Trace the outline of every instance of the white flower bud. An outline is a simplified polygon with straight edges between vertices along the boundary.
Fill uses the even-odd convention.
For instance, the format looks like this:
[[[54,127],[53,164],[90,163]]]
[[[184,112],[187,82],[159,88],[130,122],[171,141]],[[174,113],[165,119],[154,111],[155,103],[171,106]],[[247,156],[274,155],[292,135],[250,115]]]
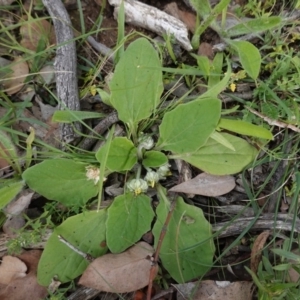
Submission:
[[[160,178],[159,179],[159,174],[151,170],[149,171],[148,171],[144,179],[147,181],[148,185],[152,187],[153,188],[157,182],[158,182]]]
[[[139,148],[142,148],[148,150],[152,149],[154,145],[154,141],[152,137],[148,135],[142,135],[138,140],[139,144]]]
[[[159,170],[158,168],[157,173],[159,177],[159,179],[165,179],[165,177],[171,175],[171,172],[169,168],[171,166],[167,163],[159,167]]]
[[[100,169],[94,166],[90,166],[92,165],[86,167],[86,174],[87,180],[93,180],[95,185],[99,182],[100,174]]]
[[[148,187],[147,182],[145,180],[141,179],[132,179],[131,181],[127,183],[127,186],[130,191],[135,193],[135,195],[138,195],[147,191]]]

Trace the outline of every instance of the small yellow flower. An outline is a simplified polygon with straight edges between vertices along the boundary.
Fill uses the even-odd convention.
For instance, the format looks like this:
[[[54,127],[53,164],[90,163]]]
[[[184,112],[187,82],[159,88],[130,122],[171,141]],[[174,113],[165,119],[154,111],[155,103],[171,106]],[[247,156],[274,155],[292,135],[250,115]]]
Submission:
[[[232,83],[230,85],[230,90],[233,92],[235,92],[236,88],[236,84]]]

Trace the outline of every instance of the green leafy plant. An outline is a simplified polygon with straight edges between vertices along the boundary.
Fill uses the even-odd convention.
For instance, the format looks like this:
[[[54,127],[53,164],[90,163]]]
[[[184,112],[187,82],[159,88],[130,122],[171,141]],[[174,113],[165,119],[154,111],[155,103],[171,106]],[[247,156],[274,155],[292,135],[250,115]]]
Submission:
[[[281,257],[281,263],[273,266],[267,256],[262,256],[262,260],[259,264],[257,274],[256,274],[248,268],[246,268],[252,277],[254,282],[258,289],[258,300],[293,299],[299,299],[299,279],[295,281],[295,277],[299,277],[300,272],[299,265],[299,255],[297,255],[292,252],[280,249],[273,249],[272,251]],[[298,275],[294,276],[292,282],[290,277],[291,271]]]
[[[227,14],[226,13],[230,0],[222,0],[212,8],[210,2],[207,0],[203,1],[191,0],[190,2],[200,17],[202,21],[197,28],[192,39],[192,44],[195,49],[199,47],[200,36],[209,26],[218,33],[221,38],[225,41],[231,50],[235,52],[239,57],[242,67],[252,79],[256,80],[260,70],[262,58],[259,51],[252,43],[245,41],[237,41],[232,39],[235,37],[247,34],[259,33],[275,27],[281,24],[281,18],[276,16],[263,16],[240,22],[237,24],[225,29],[223,25],[226,23]],[[216,21],[219,15],[223,16],[221,22]]]
[[[90,200],[98,196],[98,209],[94,211],[87,211],[69,218],[56,228],[47,243],[39,264],[38,279],[40,284],[47,286],[55,275],[62,282],[70,281],[82,273],[88,265],[87,260],[61,241],[65,240],[79,250],[94,257],[104,255],[108,250],[114,253],[120,253],[141,239],[142,235],[150,230],[154,221],[153,232],[156,247],[168,213],[174,205],[171,219],[161,247],[160,258],[163,266],[177,282],[183,282],[203,275],[211,268],[215,249],[212,237],[211,227],[200,208],[188,205],[178,196],[171,198],[160,183],[169,175],[169,160],[176,158],[184,160],[204,171],[220,175],[237,173],[254,160],[257,150],[242,138],[226,133],[221,132],[222,128],[235,131],[230,122],[221,119],[221,101],[216,97],[228,82],[231,74],[227,74],[222,80],[214,82],[209,90],[198,98],[188,103],[180,104],[164,113],[161,122],[157,121],[158,131],[151,132],[150,127],[157,118],[157,110],[161,103],[161,96],[163,91],[161,62],[154,48],[146,38],[139,38],[130,44],[118,62],[112,79],[109,85],[111,93],[106,96],[113,107],[117,110],[119,118],[127,129],[127,136],[113,137],[114,128],[111,129],[105,144],[95,154],[94,163],[67,159],[60,157],[50,159],[29,168],[23,173],[22,178],[29,187],[49,199],[57,201],[67,206],[84,205]],[[123,194],[116,197],[108,208],[100,209],[103,183],[114,172],[127,173]],[[243,129],[241,133],[272,139],[271,133],[265,129],[240,121],[239,126]],[[159,200],[159,206],[154,211],[151,197],[146,193],[150,187],[156,189]]]

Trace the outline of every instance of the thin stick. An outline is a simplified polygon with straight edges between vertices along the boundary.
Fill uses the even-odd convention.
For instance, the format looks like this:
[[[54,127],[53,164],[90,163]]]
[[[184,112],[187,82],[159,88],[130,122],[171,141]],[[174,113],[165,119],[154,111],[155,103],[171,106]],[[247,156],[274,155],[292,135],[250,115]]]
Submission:
[[[75,252],[81,256],[85,259],[90,262],[91,262],[95,259],[90,255],[88,254],[83,252],[74,246],[70,243],[64,238],[60,235],[58,235],[58,237],[59,241],[63,243]]]
[[[245,106],[249,111],[258,116],[268,123],[268,124],[272,126],[276,126],[282,128],[286,128],[291,129],[291,130],[296,132],[300,132],[300,128],[299,128],[295,126],[294,125],[279,121],[272,119],[264,115],[249,107]]]

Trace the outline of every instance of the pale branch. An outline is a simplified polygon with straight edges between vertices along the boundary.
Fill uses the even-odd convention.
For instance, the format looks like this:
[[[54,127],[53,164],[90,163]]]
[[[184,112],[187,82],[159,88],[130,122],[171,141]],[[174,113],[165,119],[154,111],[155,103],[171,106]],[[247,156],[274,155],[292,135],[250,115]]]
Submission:
[[[61,0],[43,0],[43,3],[48,11],[53,21],[56,35],[57,48],[55,61],[54,65],[56,73],[56,80],[57,96],[60,102],[60,110],[73,110],[75,111],[80,110],[80,106],[78,90],[77,71],[77,64],[76,49],[72,26],[69,16]],[[65,143],[70,143],[78,137],[76,130],[81,133],[81,124],[78,122],[74,123],[75,127],[71,124],[60,124],[60,133],[61,141]]]
[[[144,28],[156,33],[161,36],[168,34],[173,35],[179,44],[187,51],[193,50],[188,37],[188,32],[187,28],[183,22],[176,18],[156,8],[143,3],[139,1],[129,0],[124,1],[124,6],[126,22],[133,25]],[[109,0],[110,5],[114,6],[115,10],[114,14],[116,19],[122,0]]]

